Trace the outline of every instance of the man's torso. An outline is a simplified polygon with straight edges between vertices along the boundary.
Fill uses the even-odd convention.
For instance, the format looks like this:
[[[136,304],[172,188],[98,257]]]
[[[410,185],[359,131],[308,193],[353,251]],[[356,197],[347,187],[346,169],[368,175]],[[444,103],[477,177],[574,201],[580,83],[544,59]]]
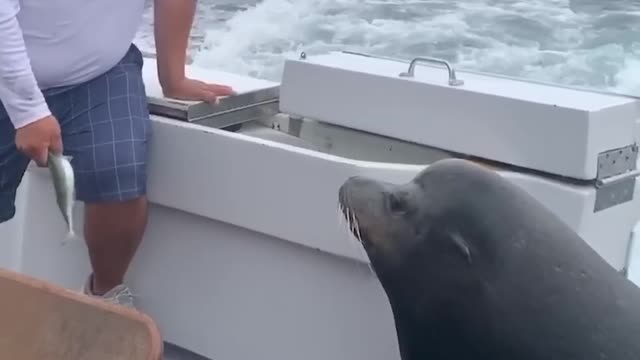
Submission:
[[[21,9],[17,17],[20,24],[33,71],[41,89],[80,83],[91,79],[105,72],[115,65],[122,58],[129,48],[141,23],[146,0],[19,0]]]

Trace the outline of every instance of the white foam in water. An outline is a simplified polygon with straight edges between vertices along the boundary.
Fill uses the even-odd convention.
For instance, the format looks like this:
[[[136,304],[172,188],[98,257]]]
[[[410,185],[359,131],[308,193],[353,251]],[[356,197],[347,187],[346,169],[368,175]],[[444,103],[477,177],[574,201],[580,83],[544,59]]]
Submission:
[[[402,58],[409,58],[426,55],[444,58],[462,68],[493,72],[567,84],[613,90],[640,95],[640,2],[635,0],[602,1],[598,0],[352,0],[265,0],[261,1],[201,0],[193,39],[195,63],[224,70],[264,78],[278,80],[281,74],[283,58],[295,56],[304,50],[307,54],[346,49]],[[138,37],[151,46],[151,27],[147,24]],[[149,24],[152,18],[150,12],[145,16]]]

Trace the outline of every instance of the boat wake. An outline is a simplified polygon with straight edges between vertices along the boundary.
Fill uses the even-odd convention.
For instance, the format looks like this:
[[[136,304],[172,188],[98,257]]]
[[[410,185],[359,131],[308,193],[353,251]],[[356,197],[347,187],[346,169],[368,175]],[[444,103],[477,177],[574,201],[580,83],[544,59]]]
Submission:
[[[349,50],[408,59],[427,55],[448,60],[459,68],[483,71],[558,83],[640,95],[640,4],[631,0],[621,0],[614,3],[588,0],[499,0],[457,1],[435,0],[267,0],[260,1],[250,0],[233,2],[233,7],[221,0],[199,1],[198,21],[192,34],[193,57],[196,64],[214,67],[218,69],[273,80],[280,80],[284,58],[297,56],[303,50],[309,55],[335,50]],[[139,39],[147,49],[153,43],[150,10],[146,17],[147,23],[140,32]]]

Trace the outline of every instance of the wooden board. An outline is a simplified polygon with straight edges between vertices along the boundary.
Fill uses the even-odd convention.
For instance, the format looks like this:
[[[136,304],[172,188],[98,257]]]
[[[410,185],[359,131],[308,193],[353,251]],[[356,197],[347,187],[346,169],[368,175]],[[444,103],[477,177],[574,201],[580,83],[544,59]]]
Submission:
[[[162,355],[162,341],[157,327],[150,317],[135,310],[113,305],[31,277],[0,269],[0,359],[25,360],[160,360]]]

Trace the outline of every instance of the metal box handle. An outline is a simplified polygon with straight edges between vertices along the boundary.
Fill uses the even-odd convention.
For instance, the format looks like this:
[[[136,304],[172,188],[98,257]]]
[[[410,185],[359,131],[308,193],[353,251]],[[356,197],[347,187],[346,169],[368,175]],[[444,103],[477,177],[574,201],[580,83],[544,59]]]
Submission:
[[[399,74],[400,77],[414,77],[416,63],[420,62],[431,63],[444,65],[447,68],[449,77],[448,82],[450,86],[460,86],[464,84],[464,81],[456,78],[455,71],[451,65],[445,60],[434,58],[418,57],[413,59],[410,63],[408,70]]]

